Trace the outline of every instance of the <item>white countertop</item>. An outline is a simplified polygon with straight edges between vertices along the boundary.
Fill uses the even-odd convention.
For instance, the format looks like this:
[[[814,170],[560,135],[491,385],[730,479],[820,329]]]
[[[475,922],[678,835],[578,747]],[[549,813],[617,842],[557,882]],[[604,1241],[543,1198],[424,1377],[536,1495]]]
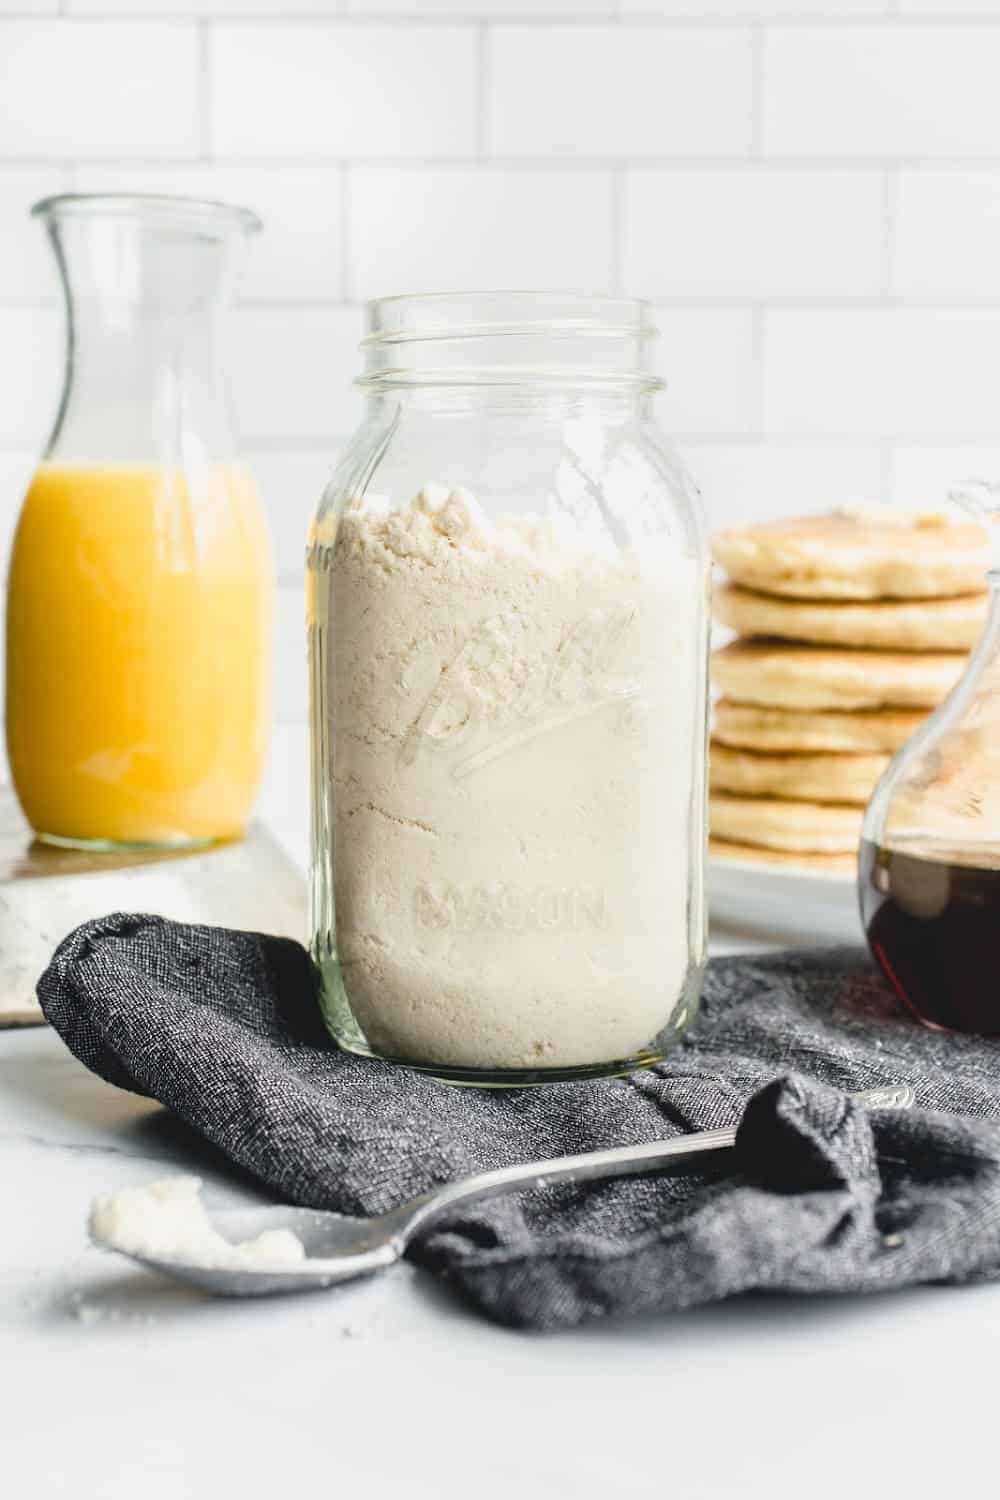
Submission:
[[[250,1201],[254,1197],[162,1109],[96,1080],[47,1029],[0,1033],[0,1180],[8,1207],[0,1212],[0,1492],[30,1500],[176,1500],[360,1493],[423,1500],[622,1496],[664,1493],[684,1497],[811,1497],[992,1493],[996,1459],[993,1374],[1000,1359],[1000,1287],[923,1290],[869,1299],[750,1299],[673,1317],[543,1336],[504,1332],[469,1315],[408,1266],[340,1291],[250,1304],[213,1302],[173,1287],[87,1246],[83,1228],[89,1201],[98,1192],[179,1170],[197,1170],[218,1202]],[[263,804],[264,816],[297,858],[304,852],[305,803],[299,730],[281,732]]]

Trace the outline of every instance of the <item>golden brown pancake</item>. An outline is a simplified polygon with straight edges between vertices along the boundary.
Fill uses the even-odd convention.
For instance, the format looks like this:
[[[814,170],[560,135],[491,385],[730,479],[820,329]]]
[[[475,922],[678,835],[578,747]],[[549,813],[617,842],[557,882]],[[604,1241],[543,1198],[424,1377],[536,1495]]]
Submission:
[[[713,838],[732,842],[807,853],[848,854],[855,852],[859,843],[863,813],[858,807],[758,797],[745,797],[713,792],[709,800],[711,834]]]
[[[712,654],[712,675],[715,683],[727,697],[738,702],[790,709],[875,709],[887,707],[935,708],[962,674],[968,658],[962,653],[895,653],[771,642],[738,640]]]
[[[773,752],[804,752],[893,753],[907,741],[926,719],[926,710],[878,709],[851,711],[813,711],[772,708],[754,704],[744,704],[723,697],[715,703],[713,711],[713,741],[737,748]]]
[[[716,560],[736,583],[766,593],[807,599],[858,600],[942,598],[981,592],[991,560],[990,544],[982,528],[935,511],[911,515],[888,506],[859,511],[840,511],[826,515],[784,519],[725,530],[715,537],[712,548]]]
[[[710,785],[713,790],[745,796],[764,796],[812,802],[830,802],[866,806],[879,777],[889,763],[889,755],[863,754],[757,752],[737,749],[713,742],[710,754]]]
[[[813,602],[771,596],[729,583],[713,590],[713,612],[716,620],[744,636],[768,637],[800,642],[910,652],[968,650],[979,640],[986,617],[988,595],[966,595],[949,599],[855,602]]]

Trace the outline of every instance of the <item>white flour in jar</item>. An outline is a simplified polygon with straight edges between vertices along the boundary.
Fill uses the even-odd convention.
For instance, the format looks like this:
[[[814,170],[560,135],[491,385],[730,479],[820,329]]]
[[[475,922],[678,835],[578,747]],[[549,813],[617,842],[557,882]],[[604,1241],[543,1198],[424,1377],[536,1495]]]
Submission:
[[[689,913],[691,775],[700,802],[703,699],[699,615],[704,579],[697,563],[654,543],[644,553],[585,547],[579,535],[530,516],[488,519],[467,491],[430,485],[401,510],[371,495],[350,504],[336,528],[327,616],[332,644],[329,710],[333,773],[336,945],[351,1008],[373,1047],[386,1055],[452,1067],[508,1069],[583,1066],[633,1057],[668,1024],[686,982],[691,930],[698,945],[700,914]]]

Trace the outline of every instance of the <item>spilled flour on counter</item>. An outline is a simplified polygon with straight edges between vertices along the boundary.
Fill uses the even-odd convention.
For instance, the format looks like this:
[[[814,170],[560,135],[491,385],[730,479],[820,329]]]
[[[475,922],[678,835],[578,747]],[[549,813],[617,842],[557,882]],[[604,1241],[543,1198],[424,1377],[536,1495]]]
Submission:
[[[246,1269],[261,1270],[290,1267],[301,1263],[307,1258],[301,1241],[289,1229],[268,1230],[251,1240],[233,1245],[213,1228],[200,1195],[201,1181],[195,1176],[179,1176],[155,1181],[145,1186],[123,1189],[112,1195],[94,1200],[88,1224],[91,1235],[105,1247],[156,1260],[174,1260],[207,1268],[233,1270]]]
[[[512,514],[490,520],[466,489],[428,486],[402,509],[370,494],[349,503],[316,578],[316,620],[328,638],[321,718],[330,748],[336,954],[351,1006],[371,1045],[390,1056],[474,1069],[581,1066],[634,1056],[667,1026],[686,984],[691,936],[699,960],[699,913],[690,909],[691,805],[699,806],[704,727],[702,609],[705,573],[673,540],[651,537],[639,553],[555,520]]]

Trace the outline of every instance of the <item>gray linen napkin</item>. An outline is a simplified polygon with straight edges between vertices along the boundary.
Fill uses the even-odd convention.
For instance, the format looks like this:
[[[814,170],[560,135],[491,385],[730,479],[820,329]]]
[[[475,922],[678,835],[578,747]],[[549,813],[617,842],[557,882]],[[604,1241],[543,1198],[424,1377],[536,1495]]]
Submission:
[[[1000,1042],[929,1033],[904,1018],[863,952],[847,950],[719,959],[710,964],[701,1014],[688,1039],[662,1064],[624,1078],[505,1092],[446,1087],[422,1075],[341,1053],[326,1039],[315,1008],[313,972],[304,949],[290,940],[168,922],[155,916],[115,915],[83,925],[60,945],[37,991],[48,1020],[85,1065],[117,1086],[156,1098],[284,1201],[354,1213],[381,1212],[433,1185],[483,1168],[733,1124],[748,1106],[734,1156],[712,1174],[638,1178],[539,1191],[458,1209],[408,1252],[488,1318],[512,1326],[548,1328],[684,1308],[748,1291],[867,1292],[922,1282],[984,1280],[1000,1273]],[[906,1082],[916,1089],[917,1110],[868,1115],[848,1102],[843,1091]]]

